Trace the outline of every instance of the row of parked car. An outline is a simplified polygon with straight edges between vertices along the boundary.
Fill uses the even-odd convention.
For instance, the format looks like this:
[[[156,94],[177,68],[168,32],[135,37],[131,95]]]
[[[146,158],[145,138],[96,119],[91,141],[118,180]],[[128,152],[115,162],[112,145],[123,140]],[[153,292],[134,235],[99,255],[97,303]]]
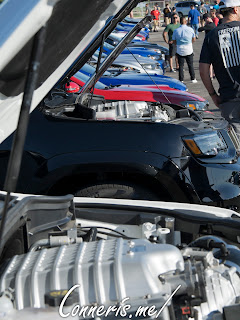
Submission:
[[[185,86],[161,74],[150,75],[154,83],[146,84],[145,75],[140,71],[113,64],[118,54],[141,30],[146,18],[130,30],[129,39],[124,38],[118,47],[105,51],[105,42],[120,22],[137,4],[139,0],[81,0],[5,0],[0,7],[0,187],[8,193],[0,192],[0,320],[15,320],[106,319],[214,320],[239,320],[240,272],[239,228],[240,178],[239,142],[234,131],[225,120],[205,111],[206,102],[196,95],[187,93]],[[133,83],[112,83],[114,79],[129,81],[128,74]],[[142,76],[144,80],[140,85],[136,83]]]

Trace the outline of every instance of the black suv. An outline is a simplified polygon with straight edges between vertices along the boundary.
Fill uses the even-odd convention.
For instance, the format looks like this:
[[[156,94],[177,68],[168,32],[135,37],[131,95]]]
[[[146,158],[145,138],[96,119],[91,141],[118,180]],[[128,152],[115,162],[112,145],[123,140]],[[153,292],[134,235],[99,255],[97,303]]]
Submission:
[[[72,193],[79,196],[159,200],[206,204],[239,209],[239,180],[240,162],[237,151],[239,145],[235,133],[225,120],[219,118],[205,119],[195,112],[178,106],[155,103],[124,101],[106,101],[100,96],[82,95],[80,101],[78,95],[68,94],[58,89],[53,91],[31,115],[19,181],[16,192],[55,195],[62,195],[68,193]],[[2,189],[5,173],[4,166],[7,162],[12,140],[10,136],[0,145],[1,185]]]

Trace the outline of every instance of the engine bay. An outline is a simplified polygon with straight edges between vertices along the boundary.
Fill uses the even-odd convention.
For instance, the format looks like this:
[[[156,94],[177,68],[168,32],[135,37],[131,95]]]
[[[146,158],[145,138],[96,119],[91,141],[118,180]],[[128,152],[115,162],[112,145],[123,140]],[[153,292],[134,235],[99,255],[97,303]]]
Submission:
[[[61,90],[54,90],[44,101],[44,105],[42,109],[45,114],[57,117],[86,120],[119,120],[164,122],[167,122],[181,118],[192,118],[199,121],[199,117],[197,113],[192,110],[179,106],[171,104],[172,105],[165,104],[158,102],[134,101],[106,101],[103,96],[87,94],[83,95],[71,94],[65,92]]]
[[[239,312],[240,280],[239,218],[221,218],[205,216],[199,217],[200,212],[189,213],[191,205],[184,205],[187,209],[155,208],[154,203],[140,208],[138,202],[121,201],[121,204],[104,202],[98,205],[83,202],[77,198],[73,201],[72,196],[58,197],[35,197],[25,197],[20,201],[12,197],[4,240],[4,249],[1,257],[0,300],[1,310],[0,319],[23,319],[42,318],[61,319],[59,312],[70,315],[75,319],[83,319],[113,317],[117,319],[134,317],[140,319],[156,318],[165,320],[184,319],[206,319],[231,320],[234,313]],[[98,316],[100,306],[103,314]],[[230,210],[214,208],[224,212]]]

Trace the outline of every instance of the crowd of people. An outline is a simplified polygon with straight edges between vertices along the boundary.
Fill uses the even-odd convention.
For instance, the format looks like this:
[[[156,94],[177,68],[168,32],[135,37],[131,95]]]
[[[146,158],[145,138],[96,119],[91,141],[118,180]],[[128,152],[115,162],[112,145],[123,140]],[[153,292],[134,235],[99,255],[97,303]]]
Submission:
[[[147,3],[145,6],[145,15],[148,16],[152,16],[153,22],[153,26],[152,30],[153,32],[157,32],[158,31],[157,26],[160,27],[161,25],[161,24],[160,20],[163,15],[164,20],[164,24],[167,25],[171,23],[173,14],[176,13],[176,8],[174,7],[170,8],[169,4],[167,2],[165,7],[162,12],[160,6],[156,2],[152,10],[149,8],[149,4]]]
[[[179,18],[175,8],[170,8],[168,3],[163,10],[164,24],[163,39],[169,46],[169,53],[170,59],[169,64],[171,72],[179,71],[179,80],[183,82],[184,78],[183,65],[186,60],[192,83],[197,83],[194,72],[193,61],[193,47],[192,43],[198,39],[198,32],[205,32],[205,37],[200,55],[199,66],[200,76],[203,83],[214,103],[220,110],[223,117],[231,123],[235,129],[240,139],[240,37],[240,0],[216,0],[214,5],[209,12],[203,2],[197,9],[192,4],[187,18],[183,17]],[[161,10],[156,7],[149,13],[155,16],[157,21],[155,31],[160,24]],[[215,76],[220,86],[217,93],[212,81]],[[176,67],[174,68],[174,60]],[[158,15],[155,14],[158,10]]]
[[[195,76],[193,64],[193,56],[194,56],[192,43],[198,39],[199,32],[205,31],[206,34],[216,27],[222,22],[223,17],[219,9],[219,0],[215,0],[215,5],[211,9],[209,13],[203,1],[200,6],[196,8],[192,3],[186,20],[184,17],[179,17],[175,7],[170,8],[168,2],[162,12],[160,8],[156,3],[152,10],[148,9],[150,5],[146,4],[146,15],[151,15],[153,19],[153,26],[152,31],[156,33],[161,25],[160,18],[163,13],[165,30],[163,32],[163,39],[169,46],[169,62],[170,72],[174,72],[179,71],[179,80],[183,82],[184,80],[184,61],[188,62],[187,63],[190,76],[193,83],[197,83]],[[213,79],[215,75],[211,64],[210,69],[210,78]],[[175,69],[173,66],[175,60]],[[174,30],[179,28],[179,30]]]

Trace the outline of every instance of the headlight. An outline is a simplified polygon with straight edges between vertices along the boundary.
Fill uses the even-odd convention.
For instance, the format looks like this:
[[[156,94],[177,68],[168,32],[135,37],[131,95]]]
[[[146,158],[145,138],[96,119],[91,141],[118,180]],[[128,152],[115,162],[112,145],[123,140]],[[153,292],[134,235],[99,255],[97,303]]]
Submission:
[[[220,133],[216,132],[210,132],[208,133],[184,137],[183,136],[183,140],[187,148],[197,157],[215,156],[221,152],[225,152],[227,150],[227,146]]]
[[[142,67],[146,69],[154,69],[153,65],[149,64],[142,64]]]
[[[149,58],[156,60],[161,60],[161,56],[159,55],[148,55]]]
[[[186,106],[184,107],[190,108],[194,110],[198,110],[202,111],[204,110],[208,110],[209,103],[206,99],[205,101],[185,101],[181,102],[181,105]]]
[[[152,49],[152,48],[150,49],[157,53],[161,54],[161,50],[159,49]]]

